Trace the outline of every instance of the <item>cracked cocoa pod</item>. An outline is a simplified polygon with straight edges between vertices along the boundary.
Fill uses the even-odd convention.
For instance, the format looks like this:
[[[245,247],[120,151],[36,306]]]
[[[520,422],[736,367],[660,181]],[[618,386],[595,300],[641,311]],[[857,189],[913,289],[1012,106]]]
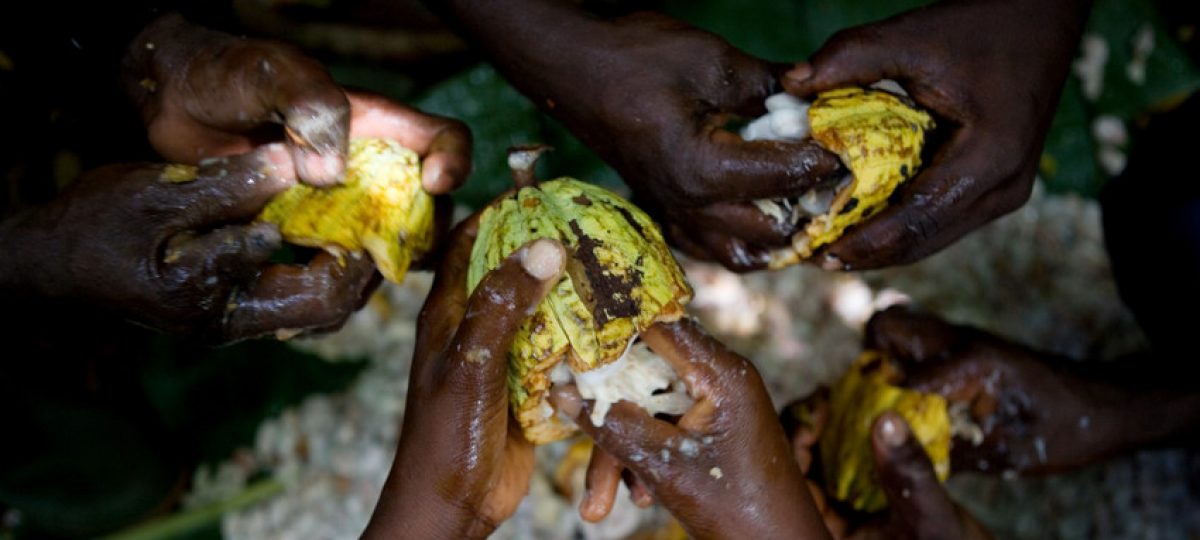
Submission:
[[[542,182],[531,179],[534,160],[547,147],[526,147],[515,149],[509,158],[519,187],[499,197],[483,211],[468,273],[468,291],[473,291],[485,274],[525,243],[541,237],[560,241],[569,255],[565,274],[518,332],[509,355],[508,383],[513,411],[530,442],[547,443],[572,435],[577,429],[570,420],[556,414],[548,399],[551,384],[575,381],[583,397],[595,400],[592,422],[600,424],[609,405],[622,399],[635,402],[652,413],[682,414],[691,402],[672,368],[635,338],[655,322],[676,320],[685,315],[684,307],[693,293],[658,228],[644,212],[609,190],[568,177]]]
[[[914,437],[920,442],[929,456],[938,478],[944,482],[950,473],[951,421],[946,399],[939,395],[915,391],[898,386],[904,374],[881,352],[865,351],[847,372],[829,390],[829,418],[818,443],[821,466],[825,476],[827,492],[838,500],[846,502],[858,511],[875,512],[887,507],[885,494],[875,475],[872,442],[872,428],[879,415],[888,410],[897,411],[910,426]]]
[[[826,149],[838,155],[851,173],[846,178],[828,185],[817,186],[797,199],[766,199],[755,202],[762,211],[777,220],[800,228],[792,237],[792,246],[772,253],[770,268],[780,268],[809,258],[816,249],[835,241],[850,227],[886,208],[890,196],[901,183],[916,175],[920,166],[926,131],[934,128],[933,117],[915,106],[895,84],[882,84],[880,88],[847,88],[823,92],[810,104],[786,95],[773,96],[767,100],[768,115],[750,124],[741,134],[747,139],[799,140],[809,136]]]
[[[276,196],[261,212],[259,219],[277,224],[285,241],[293,244],[324,249],[339,256],[366,250],[384,278],[397,283],[402,282],[411,262],[432,249],[434,230],[434,200],[422,187],[420,159],[416,153],[387,138],[357,138],[351,140],[344,184],[323,188],[299,184]]]

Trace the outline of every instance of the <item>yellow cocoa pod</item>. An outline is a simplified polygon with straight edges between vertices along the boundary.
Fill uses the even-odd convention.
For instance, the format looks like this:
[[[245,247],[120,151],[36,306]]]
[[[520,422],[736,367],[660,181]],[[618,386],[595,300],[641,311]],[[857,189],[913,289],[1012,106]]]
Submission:
[[[834,498],[848,503],[855,509],[866,512],[875,512],[887,507],[887,500],[875,474],[872,444],[872,427],[878,416],[888,410],[895,410],[908,422],[913,434],[927,452],[939,479],[944,481],[950,474],[951,422],[946,400],[942,396],[910,390],[897,385],[902,375],[889,359],[878,351],[866,351],[856,361],[849,371],[831,387],[829,398],[829,418],[819,441],[819,454],[826,481],[826,489]]]
[[[913,106],[907,98],[882,90],[852,87],[820,93],[808,108],[807,116],[812,138],[824,148],[838,155],[851,173],[850,181],[837,187],[830,206],[819,214],[808,218],[800,231],[794,234],[791,249],[777,250],[769,266],[779,268],[810,257],[815,250],[837,240],[848,228],[886,208],[889,198],[899,185],[916,174],[920,167],[926,131],[934,128],[934,121],[928,113]],[[758,206],[781,220],[786,213],[781,207],[793,207],[786,201],[762,201]]]
[[[432,249],[434,208],[433,198],[422,189],[420,160],[416,153],[387,138],[359,138],[351,140],[344,184],[323,188],[299,184],[272,199],[259,215],[259,219],[277,224],[285,241],[293,244],[324,249],[340,256],[353,252],[367,251],[383,277],[393,282],[402,282],[411,262]]]

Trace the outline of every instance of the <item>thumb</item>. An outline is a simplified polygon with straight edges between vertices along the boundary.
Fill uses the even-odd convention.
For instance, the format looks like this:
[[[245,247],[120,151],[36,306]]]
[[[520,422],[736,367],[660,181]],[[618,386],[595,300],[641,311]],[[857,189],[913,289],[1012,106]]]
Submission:
[[[452,341],[447,362],[443,367],[446,378],[442,384],[489,399],[494,396],[503,401],[506,395],[505,374],[508,364],[505,359],[519,329],[528,319],[545,296],[558,281],[565,267],[566,254],[560,243],[548,239],[538,239],[525,245],[510,255],[496,268],[485,275],[468,300],[463,319]]]
[[[938,479],[929,457],[903,418],[893,410],[880,415],[874,425],[872,441],[876,471],[890,506],[889,513],[890,526],[897,537],[920,538],[960,538],[955,535],[947,535],[940,529],[958,523],[957,508]]]
[[[900,362],[906,370],[913,368],[925,363],[932,363],[949,356],[960,347],[963,330],[932,315],[915,311],[905,306],[897,305],[874,314],[868,322],[864,334],[865,348],[878,350]]]
[[[886,78],[898,79],[903,77],[904,73],[898,59],[903,53],[887,46],[879,40],[878,35],[873,26],[861,26],[837,32],[810,59],[808,63],[800,63],[783,75],[781,83],[786,91],[801,97],[813,95],[820,92],[851,85],[868,85]]]

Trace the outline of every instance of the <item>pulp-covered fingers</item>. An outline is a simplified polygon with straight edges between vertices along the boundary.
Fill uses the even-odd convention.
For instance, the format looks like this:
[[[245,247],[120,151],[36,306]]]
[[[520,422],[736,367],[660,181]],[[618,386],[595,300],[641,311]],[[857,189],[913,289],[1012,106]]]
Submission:
[[[767,247],[782,247],[790,245],[791,236],[798,228],[790,223],[773,218],[762,211],[753,202],[721,202],[689,212],[698,219],[707,223],[697,223],[704,230],[721,230],[746,242],[751,245]]]
[[[769,264],[771,259],[770,251],[762,247],[751,244],[740,238],[731,234],[724,230],[710,229],[700,231],[698,241],[702,243],[708,256],[715,260],[727,269],[734,272],[749,272],[766,268]]]
[[[693,150],[695,176],[680,194],[682,203],[693,206],[731,201],[746,201],[765,198],[798,197],[823,180],[844,174],[844,168],[838,157],[813,142],[747,141],[720,126],[710,126],[707,137],[698,142],[698,147]]]
[[[262,80],[254,86],[256,99],[270,106],[269,119],[283,124],[299,178],[310,185],[326,186],[336,184],[343,178],[349,143],[350,119],[350,104],[344,92],[319,62],[306,56],[296,48],[276,43],[256,42],[263,52],[245,67],[252,75],[247,77],[247,81]]]
[[[470,297],[461,323],[450,348],[449,373],[451,387],[475,394],[506,396],[504,373],[507,367],[506,358],[518,329],[529,317],[534,309],[557,282],[565,267],[566,255],[562,245],[550,239],[538,239],[526,244],[510,255],[496,268],[485,275]],[[454,369],[472,365],[482,365],[489,369]],[[459,285],[465,287],[465,279]]]
[[[348,121],[348,116],[343,112],[306,103],[291,107],[283,113],[290,146],[298,177],[307,184],[318,186],[329,186],[339,184],[344,177],[348,147],[347,128],[344,124]]]
[[[322,251],[306,266],[276,265],[266,267],[256,280],[235,296],[228,308],[224,329],[225,337],[230,341],[260,336],[274,332],[277,337],[285,338],[312,329],[331,329],[341,325],[354,311],[372,283],[376,283],[374,264],[367,255],[347,256],[340,259]]]
[[[171,207],[184,207],[180,217],[187,228],[204,228],[213,224],[252,220],[273,197],[295,184],[295,174],[291,159],[282,144],[269,144],[246,154],[205,160],[197,169],[195,179],[175,184],[170,170],[164,170],[160,179],[164,184],[160,193]]]
[[[592,438],[596,445],[615,457],[636,474],[642,475],[651,474],[658,475],[670,465],[662,460],[661,452],[669,439],[682,435],[681,430],[666,422],[652,417],[635,404],[624,401],[617,402],[609,409],[601,426],[594,426],[591,421],[591,404],[584,401],[573,387],[557,387],[552,390],[551,400],[556,409],[572,418],[584,433]]]
[[[654,324],[641,334],[642,339],[676,371],[688,387],[689,394],[699,402],[710,401],[723,393],[734,392],[733,384],[745,388],[760,380],[757,371],[743,358],[731,352],[722,344],[707,334],[696,322],[686,318],[674,322]]]
[[[192,134],[188,142],[198,149],[221,153],[264,135],[255,131],[267,124],[281,124],[289,142],[300,180],[315,185],[330,185],[338,182],[343,174],[348,142],[350,111],[346,96],[321,64],[294,47],[271,41],[242,39],[222,33],[209,32],[213,37],[204,41],[196,50],[179,53],[187,57],[186,70],[179,76],[171,75],[162,96],[163,110],[174,115],[162,126],[164,138],[174,128]],[[189,148],[164,139],[161,145],[190,158]]]
[[[612,509],[622,476],[622,471],[624,467],[618,459],[599,446],[593,446],[592,454],[586,471],[585,492],[579,508],[580,516],[585,520],[591,522],[598,522],[608,515]]]

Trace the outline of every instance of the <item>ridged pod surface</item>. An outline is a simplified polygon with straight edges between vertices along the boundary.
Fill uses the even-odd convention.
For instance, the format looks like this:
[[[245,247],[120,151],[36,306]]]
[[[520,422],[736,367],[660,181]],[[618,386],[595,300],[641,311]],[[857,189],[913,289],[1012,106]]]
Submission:
[[[517,189],[499,198],[483,211],[472,254],[467,286],[472,292],[486,273],[525,243],[541,237],[559,240],[569,253],[565,275],[519,330],[509,353],[508,385],[514,413],[530,442],[542,444],[574,434],[575,427],[558,421],[546,400],[551,383],[549,371],[564,359],[576,374],[609,364],[622,356],[635,336],[657,321],[674,321],[684,315],[684,307],[693,293],[655,223],[640,209],[606,189],[571,178],[560,178]]]

